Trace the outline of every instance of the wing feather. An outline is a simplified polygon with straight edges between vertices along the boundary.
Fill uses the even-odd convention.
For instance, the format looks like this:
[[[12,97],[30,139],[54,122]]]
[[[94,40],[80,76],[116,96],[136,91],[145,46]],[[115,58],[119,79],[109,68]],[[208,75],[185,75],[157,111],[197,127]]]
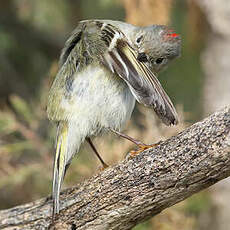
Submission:
[[[117,45],[115,46],[103,55],[102,60],[103,64],[113,72],[117,73],[128,85],[130,89],[137,101],[147,106],[151,106],[154,110],[158,116],[165,124],[169,125],[178,123],[178,117],[175,109],[170,99],[163,89],[160,83],[152,71],[144,63],[137,61],[137,54],[135,50],[123,39],[117,39]]]

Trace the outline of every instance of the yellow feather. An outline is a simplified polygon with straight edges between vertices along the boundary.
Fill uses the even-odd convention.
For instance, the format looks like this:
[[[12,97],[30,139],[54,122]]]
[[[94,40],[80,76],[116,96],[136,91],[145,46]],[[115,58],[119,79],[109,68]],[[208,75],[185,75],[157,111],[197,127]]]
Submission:
[[[59,124],[57,138],[56,148],[56,152],[54,164],[53,179],[53,200],[54,198],[53,215],[56,215],[54,214],[59,213],[59,200],[61,185],[64,177],[66,164],[67,144],[67,140],[68,128],[67,124]]]

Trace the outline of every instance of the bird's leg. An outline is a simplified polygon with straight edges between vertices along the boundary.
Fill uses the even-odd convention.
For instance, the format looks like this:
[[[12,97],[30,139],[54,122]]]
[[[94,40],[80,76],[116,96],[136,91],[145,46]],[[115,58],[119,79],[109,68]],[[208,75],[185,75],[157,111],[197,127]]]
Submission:
[[[120,136],[132,142],[139,147],[143,145],[147,145],[142,142],[127,135],[113,129],[110,129],[110,130],[119,136]]]
[[[88,137],[86,139],[89,144],[98,158],[100,161],[103,167],[103,169],[107,168],[108,166],[101,157],[95,147],[93,143],[92,144],[92,140]]]
[[[133,157],[137,155],[141,152],[147,149],[152,147],[156,147],[159,143],[151,144],[146,144],[142,142],[139,140],[133,138],[127,135],[113,129],[109,129],[113,132],[119,136],[120,136],[132,142],[138,146],[138,150],[133,150],[130,152],[130,156]]]

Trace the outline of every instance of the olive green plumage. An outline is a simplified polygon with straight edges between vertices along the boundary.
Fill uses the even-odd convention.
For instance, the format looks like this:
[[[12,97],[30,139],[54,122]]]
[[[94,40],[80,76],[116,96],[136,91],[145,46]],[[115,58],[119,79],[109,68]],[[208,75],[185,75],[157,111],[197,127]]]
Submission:
[[[121,130],[129,119],[132,113],[136,100],[144,105],[152,107],[161,120],[167,125],[176,124],[178,120],[176,111],[168,96],[166,94],[154,74],[158,72],[166,66],[172,60],[180,55],[180,37],[164,26],[137,27],[122,22],[106,20],[89,20],[80,22],[79,24],[65,44],[60,56],[59,71],[51,87],[48,100],[47,111],[49,119],[56,122],[58,127],[57,132],[56,147],[56,151],[54,163],[53,186],[54,214],[59,212],[59,197],[61,186],[65,172],[73,157],[78,150],[82,142],[87,138],[110,129]]]

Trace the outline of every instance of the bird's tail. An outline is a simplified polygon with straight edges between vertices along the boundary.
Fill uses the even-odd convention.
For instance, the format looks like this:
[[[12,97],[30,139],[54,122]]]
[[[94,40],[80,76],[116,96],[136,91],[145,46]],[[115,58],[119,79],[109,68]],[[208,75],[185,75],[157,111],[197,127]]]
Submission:
[[[53,171],[53,186],[52,190],[53,202],[53,216],[58,213],[59,213],[59,199],[61,186],[65,173],[67,163],[68,145],[68,124],[64,123],[65,124],[59,124],[58,127],[56,142],[56,150],[54,162]]]

